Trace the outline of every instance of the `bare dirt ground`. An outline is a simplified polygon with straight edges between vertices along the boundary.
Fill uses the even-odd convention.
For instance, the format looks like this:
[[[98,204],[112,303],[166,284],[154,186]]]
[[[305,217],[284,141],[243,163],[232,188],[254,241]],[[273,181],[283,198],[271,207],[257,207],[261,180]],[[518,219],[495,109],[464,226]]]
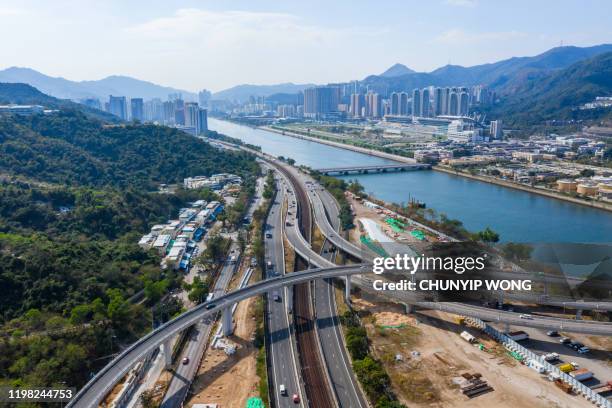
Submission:
[[[238,306],[234,315],[236,326],[234,334],[229,341],[237,346],[236,354],[228,357],[223,350],[209,348],[202,362],[192,386],[193,395],[187,402],[185,406],[190,407],[197,403],[215,403],[224,408],[244,408],[249,397],[258,396],[258,388],[259,378],[256,373],[256,364],[257,350],[252,344],[252,340],[255,330],[255,319],[253,313],[255,297],[241,302]]]
[[[415,315],[405,316],[401,306],[379,302],[374,299],[353,297],[353,306],[359,311],[371,342],[372,352],[384,365],[392,381],[392,388],[402,403],[411,407],[434,407],[438,408],[455,407],[491,408],[496,407],[564,408],[593,407],[584,398],[565,394],[541,375],[519,363],[507,355],[501,346],[477,330],[458,325],[453,315],[435,311],[428,311]],[[478,373],[494,388],[492,392],[470,399],[461,393],[458,386],[453,383],[453,379],[466,372],[471,374]],[[482,351],[462,339],[458,334],[467,329],[488,351]],[[387,323],[402,325],[397,328],[382,328]]]

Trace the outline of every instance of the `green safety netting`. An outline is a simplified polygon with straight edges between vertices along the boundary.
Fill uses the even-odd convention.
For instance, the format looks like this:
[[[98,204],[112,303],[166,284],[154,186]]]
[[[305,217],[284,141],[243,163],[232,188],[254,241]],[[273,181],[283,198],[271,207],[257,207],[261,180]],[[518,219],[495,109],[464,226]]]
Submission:
[[[257,397],[252,397],[248,399],[246,403],[246,408],[265,408],[265,406],[261,398]]]
[[[425,240],[425,236],[423,232],[419,230],[413,230],[412,232],[411,230],[411,235],[415,238],[422,241],[423,240]]]
[[[374,242],[366,236],[362,235],[360,238],[360,241],[374,252],[380,256],[384,257],[388,256],[385,250],[378,244]]]

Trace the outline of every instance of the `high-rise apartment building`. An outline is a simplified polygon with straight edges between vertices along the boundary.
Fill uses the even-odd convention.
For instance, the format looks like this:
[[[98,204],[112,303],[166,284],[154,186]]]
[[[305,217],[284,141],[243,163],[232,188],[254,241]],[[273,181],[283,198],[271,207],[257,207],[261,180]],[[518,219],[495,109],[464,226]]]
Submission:
[[[433,95],[433,116],[443,115],[443,88],[436,87],[434,90]]]
[[[198,111],[198,126],[196,130],[198,134],[202,134],[208,132],[207,110],[208,109],[202,108],[200,107]]]
[[[373,92],[368,92],[365,97],[366,117],[373,118],[378,118],[382,117],[382,98],[380,94]]]
[[[363,94],[357,93],[351,94],[350,110],[350,114],[354,117],[358,118],[359,117],[363,117],[365,113],[365,99]]]
[[[109,98],[108,111],[112,114],[122,119],[123,120],[127,120],[127,104],[125,96],[114,96],[110,95]]]
[[[463,116],[467,116],[469,112],[469,95],[467,91],[468,90],[465,90],[459,93],[459,108],[458,115]]]
[[[320,115],[336,111],[339,103],[339,88],[326,86],[322,86],[318,87],[315,87],[304,90],[304,117],[318,118]]]
[[[500,140],[503,139],[503,135],[502,122],[501,120],[494,120],[496,121],[491,121],[490,126],[490,134],[491,138]]]
[[[430,109],[431,104],[430,103],[430,93],[429,88],[425,88],[421,90],[420,111],[420,116],[423,117],[429,117],[431,116]]]
[[[421,92],[418,88],[413,90],[412,99],[412,116],[415,117],[420,117],[421,115]]]
[[[130,100],[131,116],[131,120],[136,120],[142,122],[144,119],[144,102],[142,98],[133,98]]]
[[[457,116],[459,111],[459,95],[457,91],[453,89],[450,91],[449,98],[449,102],[448,107],[447,114],[453,116]]]

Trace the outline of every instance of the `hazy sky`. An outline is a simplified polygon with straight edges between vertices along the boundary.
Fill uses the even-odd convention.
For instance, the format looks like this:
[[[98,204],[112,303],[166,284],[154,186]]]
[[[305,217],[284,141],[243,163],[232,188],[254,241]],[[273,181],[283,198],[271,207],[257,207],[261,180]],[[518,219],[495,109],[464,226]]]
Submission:
[[[242,83],[267,84],[283,82],[322,83],[360,79],[370,74],[382,72],[396,61],[419,71],[428,71],[449,63],[469,66],[515,56],[534,55],[560,44],[584,46],[612,42],[612,0],[580,0],[571,1],[517,0],[339,1],[206,1],[87,1],[83,0],[15,1],[0,0],[0,69],[12,66],[30,67],[49,75],[75,80],[98,79],[116,73],[190,90],[206,88],[216,91]]]

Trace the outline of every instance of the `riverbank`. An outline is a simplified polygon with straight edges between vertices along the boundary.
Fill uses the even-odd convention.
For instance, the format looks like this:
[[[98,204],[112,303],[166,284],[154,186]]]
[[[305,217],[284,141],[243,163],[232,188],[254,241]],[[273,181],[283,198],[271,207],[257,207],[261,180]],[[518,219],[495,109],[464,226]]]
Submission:
[[[473,175],[463,172],[458,172],[447,167],[438,165],[439,166],[432,166],[432,169],[453,175],[467,178],[501,186],[508,188],[519,190],[584,206],[612,212],[612,204],[605,203],[600,201],[589,201],[536,187],[532,187],[508,181],[485,176]],[[260,129],[283,135],[328,145],[369,155],[405,163],[416,163],[416,160],[393,154],[372,149],[355,146],[345,143],[332,141],[316,137],[302,135],[291,131],[274,129],[263,125]]]
[[[399,162],[412,164],[416,163],[416,160],[411,158],[401,156],[376,150],[352,145],[340,142],[336,142],[321,138],[311,136],[307,136],[286,130],[280,130],[266,126],[262,126],[257,128],[259,129],[287,136],[323,144],[356,152],[389,160],[393,160]]]
[[[578,198],[573,197],[536,187],[532,187],[508,181],[485,176],[475,175],[463,172],[459,172],[444,166],[437,165],[432,167],[432,169],[454,175],[497,185],[540,195],[589,207],[608,211],[612,212],[612,204],[609,204],[598,201],[588,201]]]

